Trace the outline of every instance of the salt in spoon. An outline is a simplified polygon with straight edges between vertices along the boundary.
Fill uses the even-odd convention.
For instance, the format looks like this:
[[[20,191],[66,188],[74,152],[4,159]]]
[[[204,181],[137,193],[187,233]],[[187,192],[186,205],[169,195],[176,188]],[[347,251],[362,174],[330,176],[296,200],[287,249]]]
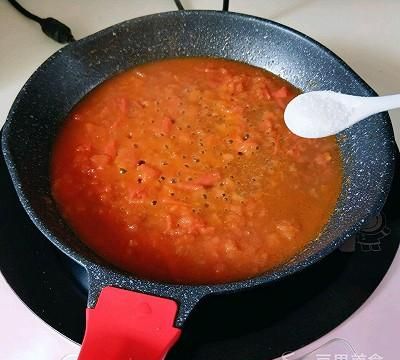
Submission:
[[[400,94],[377,97],[363,97],[343,94],[332,91],[314,91],[301,94],[290,101],[286,108],[284,115],[285,122],[288,128],[296,135],[307,138],[320,138],[336,134],[343,130],[372,115],[381,112],[400,107]]]

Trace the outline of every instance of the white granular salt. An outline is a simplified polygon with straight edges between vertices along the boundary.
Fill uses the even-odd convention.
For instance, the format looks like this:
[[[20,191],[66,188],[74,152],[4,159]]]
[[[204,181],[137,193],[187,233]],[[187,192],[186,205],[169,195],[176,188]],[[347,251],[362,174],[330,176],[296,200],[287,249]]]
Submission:
[[[309,93],[299,95],[290,102],[285,111],[285,120],[286,124],[291,131],[297,135],[308,138],[316,138],[323,137],[335,134],[341,131],[351,125],[352,108],[347,106],[340,101],[340,95],[332,91],[321,91],[317,92]]]

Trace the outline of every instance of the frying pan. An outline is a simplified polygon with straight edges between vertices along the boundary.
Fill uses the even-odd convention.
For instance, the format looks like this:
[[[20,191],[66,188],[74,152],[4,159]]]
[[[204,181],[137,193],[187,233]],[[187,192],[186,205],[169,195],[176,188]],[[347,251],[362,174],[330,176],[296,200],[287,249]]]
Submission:
[[[337,137],[343,159],[344,181],[336,207],[320,237],[289,262],[255,278],[224,284],[182,285],[163,283],[142,279],[120,271],[101,259],[78,239],[61,217],[51,196],[49,177],[49,156],[56,133],[71,108],[86,94],[106,79],[130,67],[158,59],[188,56],[202,56],[221,57],[245,62],[268,70],[282,77],[304,91],[326,89],[362,96],[376,95],[372,89],[340,59],[321,45],[303,34],[271,21],[239,14],[213,11],[183,11],[157,14],[138,18],[113,26],[63,48],[57,52],[38,68],[21,90],[12,107],[3,130],[2,147],[8,168],[22,204],[32,220],[55,246],[86,268],[89,279],[89,289],[86,332],[79,360],[108,359],[161,360],[178,338],[182,327],[194,306],[207,295],[233,292],[269,283],[305,268],[327,255],[358,230],[367,219],[380,211],[390,188],[394,167],[394,142],[393,131],[387,113],[375,115],[345,131]]]

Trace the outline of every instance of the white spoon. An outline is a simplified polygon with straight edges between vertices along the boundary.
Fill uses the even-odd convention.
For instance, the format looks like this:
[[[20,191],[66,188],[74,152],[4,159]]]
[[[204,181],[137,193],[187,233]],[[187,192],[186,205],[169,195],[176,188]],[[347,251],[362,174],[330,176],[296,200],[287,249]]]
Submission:
[[[286,108],[284,115],[285,122],[288,128],[296,135],[307,138],[317,138],[324,137],[336,134],[343,130],[372,115],[381,112],[400,107],[400,94],[380,97],[362,97],[342,94],[331,91],[315,91],[302,94],[290,101]]]

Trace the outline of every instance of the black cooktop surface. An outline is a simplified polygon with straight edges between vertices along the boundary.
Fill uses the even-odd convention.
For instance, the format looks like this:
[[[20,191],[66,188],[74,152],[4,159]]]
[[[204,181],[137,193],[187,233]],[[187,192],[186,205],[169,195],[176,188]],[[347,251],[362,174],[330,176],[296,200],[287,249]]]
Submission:
[[[400,212],[396,211],[400,190],[400,173],[397,165],[396,175],[390,196],[381,214],[371,220],[364,230],[347,242],[341,249],[336,251],[317,264],[300,273],[265,287],[230,295],[209,297],[199,304],[186,323],[180,340],[168,356],[168,360],[188,359],[195,360],[264,360],[276,358],[286,352],[300,348],[321,337],[341,323],[363,304],[380,282],[390,266],[399,245],[400,235]],[[1,154],[0,162],[0,270],[15,292],[27,306],[51,326],[74,341],[80,342],[84,333],[87,287],[85,271],[53,246],[36,228],[25,213],[17,198]]]

